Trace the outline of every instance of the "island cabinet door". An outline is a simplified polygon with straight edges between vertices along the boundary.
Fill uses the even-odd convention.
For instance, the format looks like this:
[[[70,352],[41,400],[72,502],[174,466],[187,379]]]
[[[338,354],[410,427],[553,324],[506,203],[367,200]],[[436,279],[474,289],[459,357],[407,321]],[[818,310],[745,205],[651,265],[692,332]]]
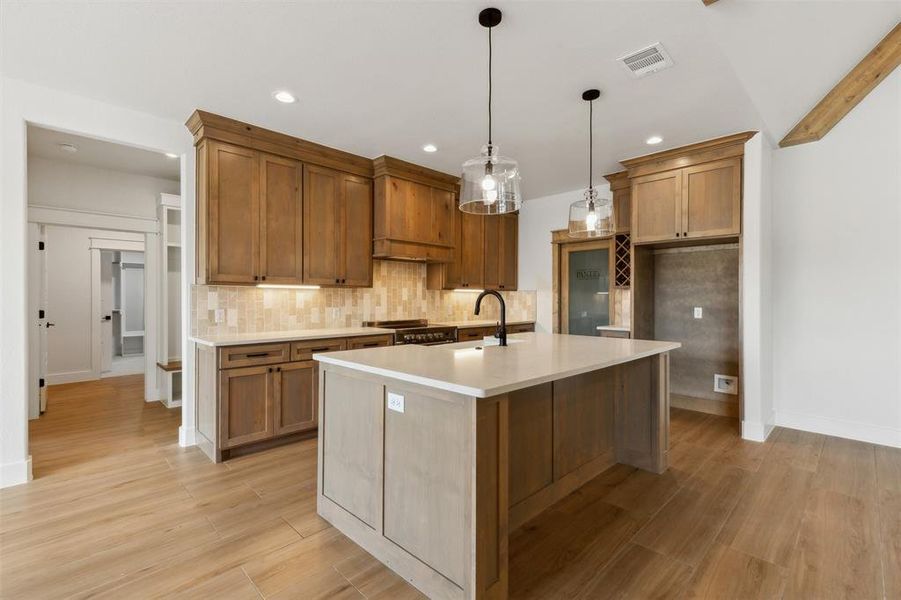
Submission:
[[[316,388],[315,381],[316,371],[314,361],[306,361],[283,364],[276,367],[276,378],[275,403],[273,407],[274,419],[274,435],[279,435],[310,430],[316,427],[317,421],[317,405],[314,394]]]
[[[266,366],[226,369],[220,371],[220,395],[219,400],[220,420],[220,448],[225,449],[266,439],[273,435],[273,421],[272,414],[274,379],[273,374],[276,367]]]

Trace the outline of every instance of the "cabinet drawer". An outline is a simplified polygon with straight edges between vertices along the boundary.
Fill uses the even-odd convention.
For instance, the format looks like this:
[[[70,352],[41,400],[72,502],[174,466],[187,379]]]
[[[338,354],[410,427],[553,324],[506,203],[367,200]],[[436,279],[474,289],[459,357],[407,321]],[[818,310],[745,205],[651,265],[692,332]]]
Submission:
[[[621,338],[626,339],[630,338],[630,331],[604,330],[599,330],[599,337],[616,338]]]
[[[493,336],[496,331],[496,327],[477,327],[473,328],[458,328],[458,342],[468,341],[481,340],[487,336]]]
[[[347,349],[346,340],[339,338],[337,339],[322,339],[293,342],[291,346],[291,360],[296,361],[300,361],[311,360],[313,354],[319,353],[339,351]]]
[[[528,332],[534,332],[535,328],[534,323],[527,323],[521,324],[511,325],[507,327],[508,334]]]
[[[219,362],[219,367],[223,369],[230,368],[274,364],[289,361],[289,343],[281,344],[265,344],[225,347],[220,349]]]
[[[376,335],[374,336],[357,337],[348,339],[347,347],[349,350],[366,348],[390,346],[393,345],[393,335]]]

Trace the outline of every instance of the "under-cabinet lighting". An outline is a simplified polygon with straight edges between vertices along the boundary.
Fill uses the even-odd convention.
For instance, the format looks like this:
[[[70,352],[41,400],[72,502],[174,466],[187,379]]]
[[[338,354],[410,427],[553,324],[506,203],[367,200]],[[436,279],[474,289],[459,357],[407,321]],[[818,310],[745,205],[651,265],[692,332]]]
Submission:
[[[309,290],[315,290],[320,289],[320,285],[301,285],[279,284],[257,284],[256,288],[271,289],[286,289]]]
[[[457,288],[452,291],[457,292],[465,292],[476,293],[480,293],[485,290],[480,289],[464,288]]]

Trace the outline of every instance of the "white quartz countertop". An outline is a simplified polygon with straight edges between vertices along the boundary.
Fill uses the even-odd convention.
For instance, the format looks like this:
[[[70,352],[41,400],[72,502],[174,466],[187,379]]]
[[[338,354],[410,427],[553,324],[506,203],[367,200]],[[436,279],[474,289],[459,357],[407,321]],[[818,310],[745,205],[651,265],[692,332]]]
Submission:
[[[499,322],[499,319],[491,319],[489,320],[450,321],[434,322],[430,322],[430,325],[445,326],[451,326],[459,328],[493,327]],[[534,323],[534,321],[528,320],[508,320],[505,325],[514,325]]]
[[[189,336],[189,340],[196,343],[212,347],[259,343],[271,343],[298,340],[344,337],[354,337],[370,335],[393,334],[394,330],[371,327],[348,327],[346,328],[323,328],[250,333],[195,336]]]
[[[597,326],[597,330],[608,331],[630,332],[630,328],[627,326],[603,325]]]
[[[484,398],[670,351],[681,347],[680,343],[540,333],[510,334],[508,347],[484,346],[478,341],[433,346],[405,345],[337,352],[313,355],[314,360],[457,393]]]

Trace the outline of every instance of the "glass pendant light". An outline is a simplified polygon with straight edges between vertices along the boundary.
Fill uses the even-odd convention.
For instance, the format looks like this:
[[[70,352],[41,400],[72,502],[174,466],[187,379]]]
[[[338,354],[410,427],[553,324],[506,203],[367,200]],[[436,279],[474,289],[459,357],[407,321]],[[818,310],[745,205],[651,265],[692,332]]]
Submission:
[[[599,198],[597,191],[593,186],[593,101],[600,97],[600,92],[597,88],[584,91],[581,98],[589,103],[589,186],[584,195],[584,199],[572,203],[569,212],[569,236],[573,238],[593,238],[613,235],[615,231],[612,198]]]
[[[520,209],[522,201],[518,163],[513,159],[498,155],[498,147],[492,142],[491,113],[492,85],[491,73],[492,61],[491,29],[501,22],[502,14],[500,10],[495,8],[486,8],[479,13],[479,23],[488,30],[489,63],[488,110],[488,143],[483,147],[480,155],[464,162],[463,168],[461,198],[459,207],[462,212],[478,214],[498,214],[511,213]]]

